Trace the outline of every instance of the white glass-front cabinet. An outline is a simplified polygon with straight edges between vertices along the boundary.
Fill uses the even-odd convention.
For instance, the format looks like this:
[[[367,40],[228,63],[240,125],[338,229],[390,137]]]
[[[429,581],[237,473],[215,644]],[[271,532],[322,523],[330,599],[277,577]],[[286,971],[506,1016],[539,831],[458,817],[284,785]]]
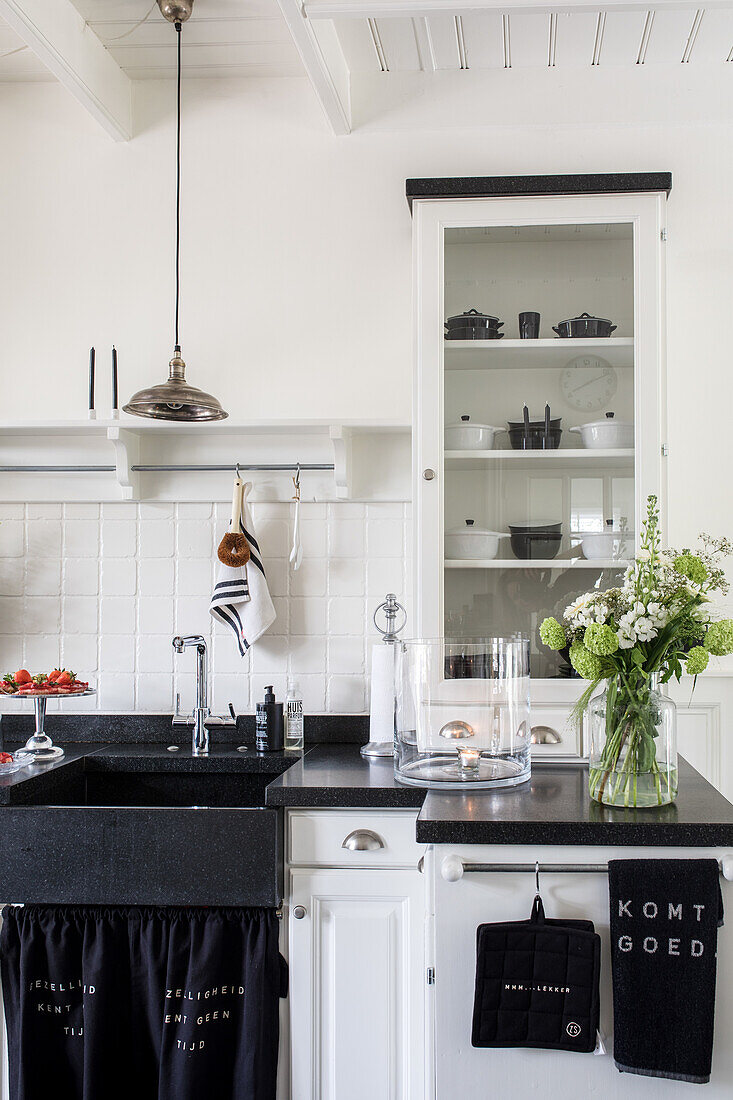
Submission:
[[[475,199],[417,200],[413,206],[416,322],[415,453],[416,636],[471,638],[522,631],[530,636],[534,726],[549,725],[563,740],[539,750],[572,757],[582,754],[580,738],[565,725],[569,706],[581,692],[565,653],[553,654],[541,645],[537,628],[546,615],[558,616],[579,593],[616,584],[634,548],[649,492],[658,494],[663,508],[663,235],[666,194],[646,193]],[[471,310],[500,319],[502,339],[446,339],[444,321]],[[609,337],[558,338],[552,327],[586,313],[616,326]],[[529,310],[540,314],[539,338],[520,339],[518,314]],[[465,424],[497,427],[497,433],[449,431],[445,428]],[[573,430],[599,421],[612,425],[591,448],[593,429]]]

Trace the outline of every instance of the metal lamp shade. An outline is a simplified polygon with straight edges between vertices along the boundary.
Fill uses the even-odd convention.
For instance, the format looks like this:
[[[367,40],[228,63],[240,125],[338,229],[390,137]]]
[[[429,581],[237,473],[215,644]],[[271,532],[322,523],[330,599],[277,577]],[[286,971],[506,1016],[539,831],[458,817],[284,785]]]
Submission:
[[[143,417],[173,421],[193,422],[200,421],[215,421],[225,419],[228,415],[216,398],[201,390],[188,384],[185,379],[185,363],[181,357],[177,348],[169,365],[170,369],[169,378],[165,383],[138,391],[123,408],[124,412]]]

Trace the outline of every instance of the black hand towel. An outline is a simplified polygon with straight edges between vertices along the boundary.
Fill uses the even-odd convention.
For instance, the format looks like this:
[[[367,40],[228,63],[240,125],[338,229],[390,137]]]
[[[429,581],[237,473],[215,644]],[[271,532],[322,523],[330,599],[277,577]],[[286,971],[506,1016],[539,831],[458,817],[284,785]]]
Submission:
[[[587,1053],[594,1050],[599,1020],[600,937],[595,933],[592,921],[546,919],[541,899],[537,895],[529,921],[483,924],[477,928],[477,950],[472,1042],[473,1047],[530,1047]]]
[[[610,921],[614,1014],[614,1060],[619,1071],[705,1084],[710,1078],[713,1042],[717,932],[724,919],[717,860],[642,859],[609,861]]]

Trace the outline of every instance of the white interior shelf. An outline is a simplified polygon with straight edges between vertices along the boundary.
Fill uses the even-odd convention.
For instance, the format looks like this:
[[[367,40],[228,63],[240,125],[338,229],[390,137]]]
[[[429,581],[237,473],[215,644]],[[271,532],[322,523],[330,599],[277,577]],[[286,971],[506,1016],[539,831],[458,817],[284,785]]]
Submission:
[[[545,570],[550,569],[564,570],[571,569],[625,569],[630,562],[626,559],[593,559],[577,558],[571,559],[556,558],[552,559],[532,559],[528,560],[512,559],[446,559],[444,563],[445,569],[457,569],[462,570],[471,569],[492,570],[515,569]]]
[[[447,450],[444,455],[447,470],[456,471],[478,470],[504,462],[522,466],[534,465],[541,466],[547,464],[556,467],[569,466],[574,468],[578,466],[585,470],[611,467],[633,469],[635,457],[635,449],[608,449],[558,448],[545,450],[537,449],[522,450],[504,449],[478,450]]]
[[[444,340],[444,362],[445,370],[501,369],[523,367],[532,368],[562,368],[578,356],[593,355],[604,359],[614,368],[634,367],[634,337],[611,337],[591,339],[550,339]]]

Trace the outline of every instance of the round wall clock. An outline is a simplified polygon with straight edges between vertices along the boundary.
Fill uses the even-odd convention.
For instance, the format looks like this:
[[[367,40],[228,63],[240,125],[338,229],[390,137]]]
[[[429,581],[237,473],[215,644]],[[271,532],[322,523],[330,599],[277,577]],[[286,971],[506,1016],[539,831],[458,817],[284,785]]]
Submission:
[[[584,411],[592,411],[602,409],[610,400],[617,390],[617,376],[615,371],[605,359],[594,355],[581,355],[570,361],[561,373],[560,382],[562,395],[572,408]]]

